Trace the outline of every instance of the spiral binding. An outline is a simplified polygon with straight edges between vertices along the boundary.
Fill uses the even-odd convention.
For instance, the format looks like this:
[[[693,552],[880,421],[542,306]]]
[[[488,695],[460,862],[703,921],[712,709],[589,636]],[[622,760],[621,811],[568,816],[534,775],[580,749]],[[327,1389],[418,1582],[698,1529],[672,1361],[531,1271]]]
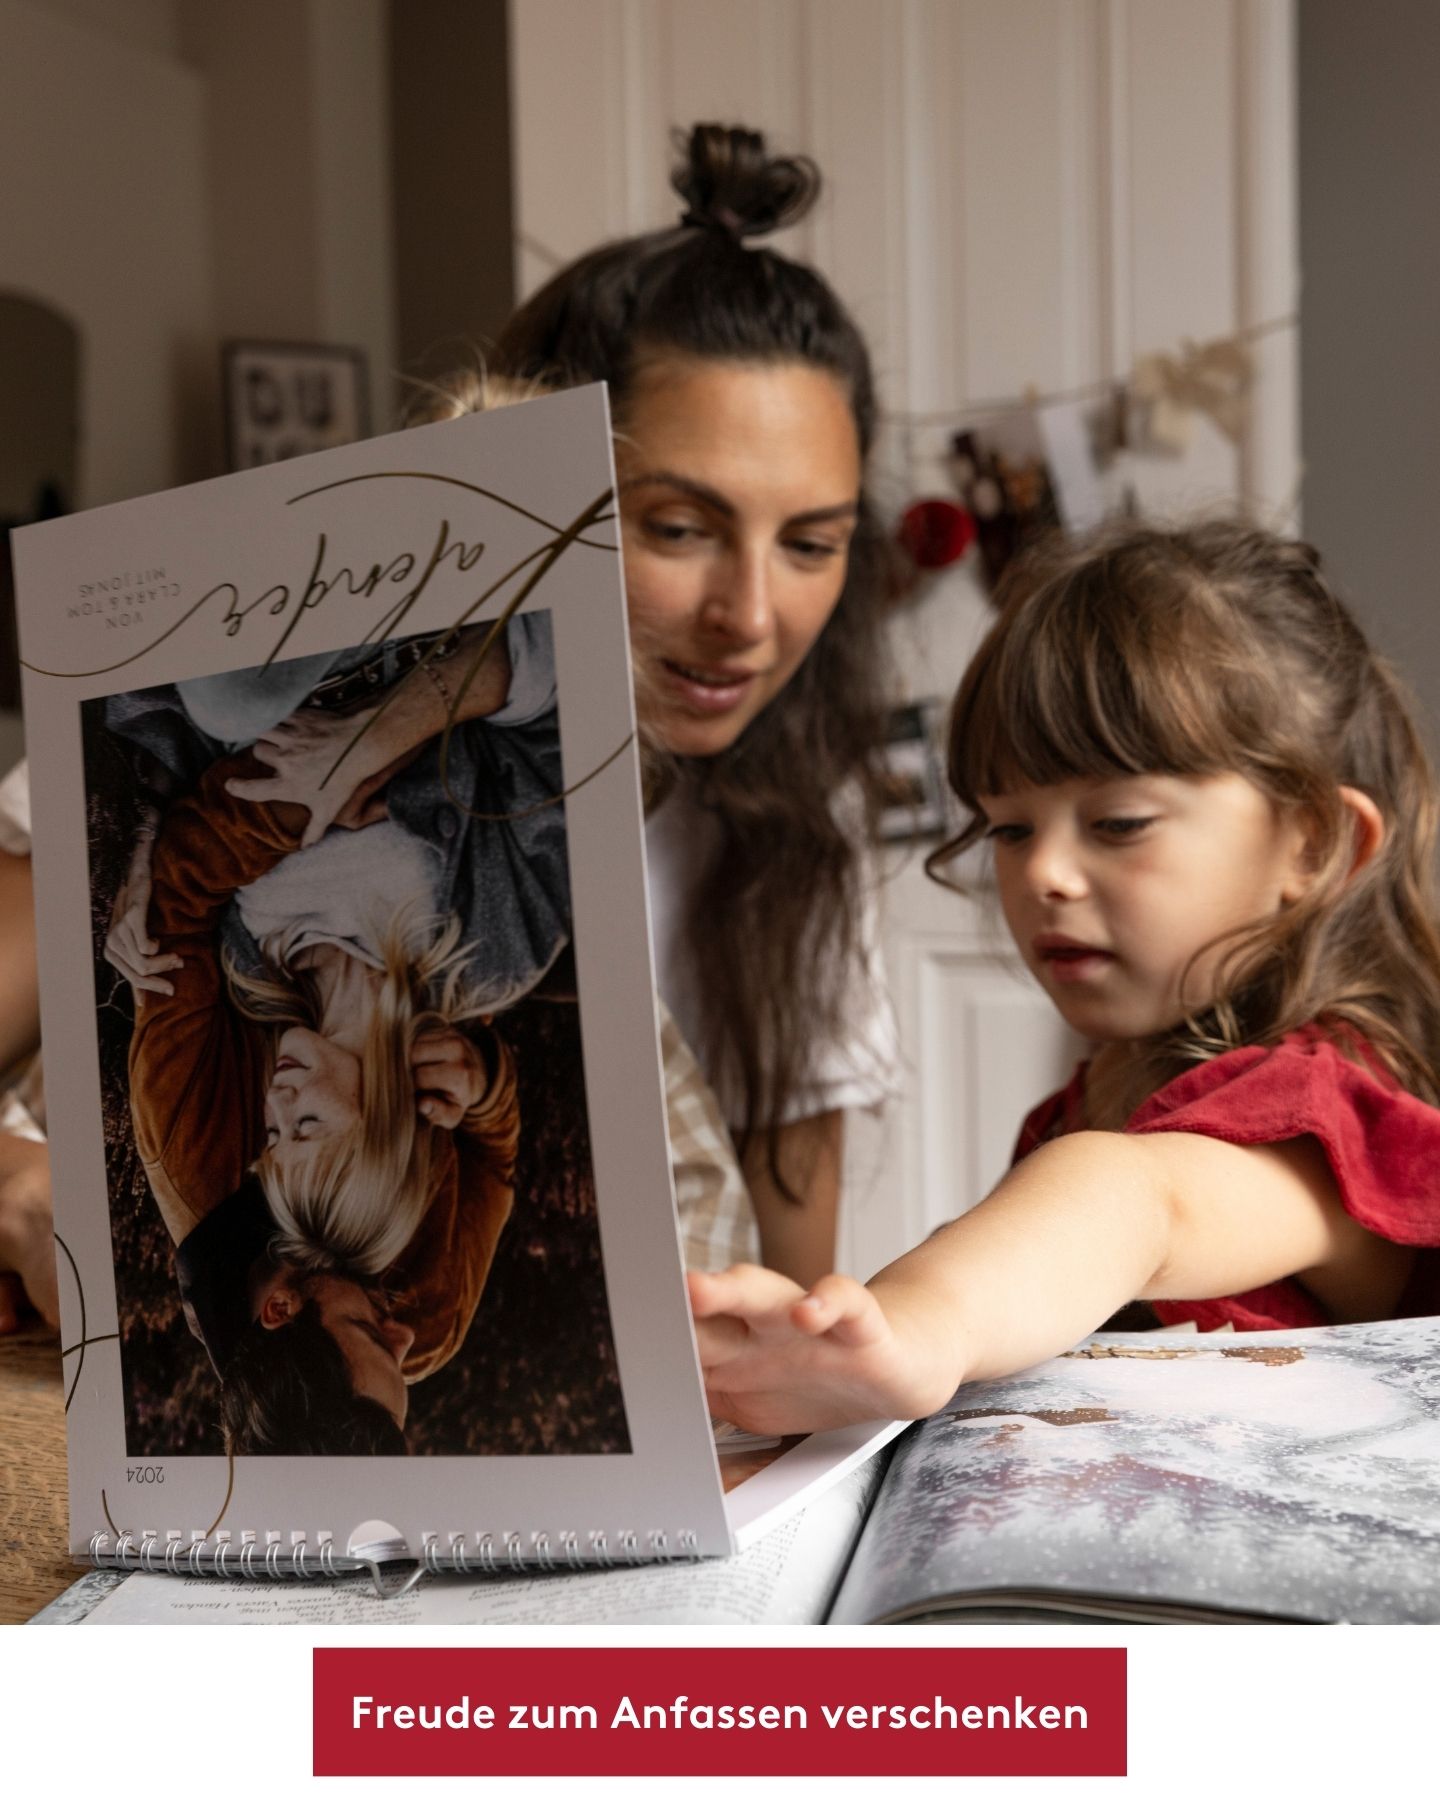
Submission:
[[[324,1537],[313,1545],[301,1537],[287,1549],[276,1536],[263,1544],[247,1532],[237,1544],[228,1534],[194,1538],[187,1546],[181,1534],[171,1533],[163,1541],[156,1531],[117,1534],[96,1530],[88,1541],[88,1560],[98,1567],[227,1580],[299,1580],[369,1573],[378,1594],[387,1601],[410,1591],[425,1575],[493,1576],[591,1570],[700,1559],[697,1534],[690,1529],[676,1533],[673,1548],[667,1531],[656,1528],[643,1533],[627,1529],[617,1533],[613,1544],[604,1530],[560,1532],[555,1539],[548,1532],[450,1533],[426,1533],[418,1557],[379,1558],[337,1550],[333,1537]],[[411,1559],[417,1564],[401,1586],[385,1586],[382,1574]]]

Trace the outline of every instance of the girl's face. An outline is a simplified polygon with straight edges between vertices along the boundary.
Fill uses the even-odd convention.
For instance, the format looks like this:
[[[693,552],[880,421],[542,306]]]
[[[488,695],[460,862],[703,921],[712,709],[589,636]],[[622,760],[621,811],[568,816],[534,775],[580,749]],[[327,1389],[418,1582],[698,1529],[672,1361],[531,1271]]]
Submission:
[[[647,723],[667,750],[686,756],[712,756],[727,749],[791,679],[840,599],[858,510],[862,460],[848,395],[831,375],[803,364],[748,364],[663,355],[638,375],[617,453],[629,616]]]
[[[267,1146],[271,1159],[286,1176],[303,1170],[315,1156],[317,1144],[359,1124],[361,1117],[361,1065],[358,1055],[329,1038],[301,1026],[287,1028],[277,1044],[275,1065],[265,1094],[264,1113]]]
[[[1169,1028],[1213,998],[1217,966],[1227,946],[1212,947],[1225,932],[1266,919],[1300,896],[1306,884],[1306,835],[1299,821],[1281,814],[1260,790],[1238,773],[1207,777],[1147,776],[1068,782],[982,797],[1005,919],[1025,960],[1071,1028],[1098,1044],[1136,1038]]]

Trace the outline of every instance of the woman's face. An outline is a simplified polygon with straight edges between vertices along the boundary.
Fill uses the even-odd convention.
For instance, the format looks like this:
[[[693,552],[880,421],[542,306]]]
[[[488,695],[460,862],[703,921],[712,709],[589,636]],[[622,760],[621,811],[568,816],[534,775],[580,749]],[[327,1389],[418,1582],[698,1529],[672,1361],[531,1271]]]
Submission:
[[[287,1174],[302,1170],[314,1156],[319,1144],[361,1122],[361,1064],[354,1052],[303,1026],[287,1028],[277,1044],[275,1066],[265,1095],[264,1114],[267,1147],[273,1161]]]
[[[321,1322],[342,1351],[356,1394],[379,1402],[403,1430],[408,1408],[408,1393],[403,1374],[403,1361],[414,1341],[415,1331],[392,1317],[369,1293],[353,1280],[332,1276],[315,1276],[308,1291],[317,1304]]]
[[[841,595],[858,509],[862,461],[848,394],[833,376],[802,363],[747,364],[671,355],[647,363],[636,377],[617,448],[627,599],[646,722],[666,749],[684,756],[712,756],[726,750],[790,680],[824,627]]]
[[[378,1402],[403,1430],[408,1408],[408,1393],[403,1370],[404,1360],[415,1340],[414,1329],[393,1317],[383,1299],[353,1279],[331,1274],[314,1275],[302,1281],[291,1274],[274,1281],[259,1303],[258,1321],[267,1330],[283,1329],[290,1324],[308,1301],[314,1301],[320,1322],[342,1353],[356,1394]]]

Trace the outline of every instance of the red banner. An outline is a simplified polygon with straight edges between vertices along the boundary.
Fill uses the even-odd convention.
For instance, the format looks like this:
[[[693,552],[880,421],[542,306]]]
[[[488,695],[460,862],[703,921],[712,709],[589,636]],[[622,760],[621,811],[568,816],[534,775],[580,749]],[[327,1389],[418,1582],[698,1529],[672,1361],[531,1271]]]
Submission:
[[[318,1775],[1043,1775],[1112,1776],[1126,1773],[1126,1652],[1122,1649],[875,1648],[326,1649],[314,1650],[314,1773]]]

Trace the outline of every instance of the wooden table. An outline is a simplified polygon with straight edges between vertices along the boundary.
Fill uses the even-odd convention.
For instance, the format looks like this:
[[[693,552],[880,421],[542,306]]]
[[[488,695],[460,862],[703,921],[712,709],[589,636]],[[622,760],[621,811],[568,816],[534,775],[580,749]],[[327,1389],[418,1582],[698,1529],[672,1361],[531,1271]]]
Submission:
[[[64,1398],[59,1339],[54,1333],[37,1327],[0,1338],[0,1624],[22,1622],[70,1585],[81,1572],[68,1556]]]

